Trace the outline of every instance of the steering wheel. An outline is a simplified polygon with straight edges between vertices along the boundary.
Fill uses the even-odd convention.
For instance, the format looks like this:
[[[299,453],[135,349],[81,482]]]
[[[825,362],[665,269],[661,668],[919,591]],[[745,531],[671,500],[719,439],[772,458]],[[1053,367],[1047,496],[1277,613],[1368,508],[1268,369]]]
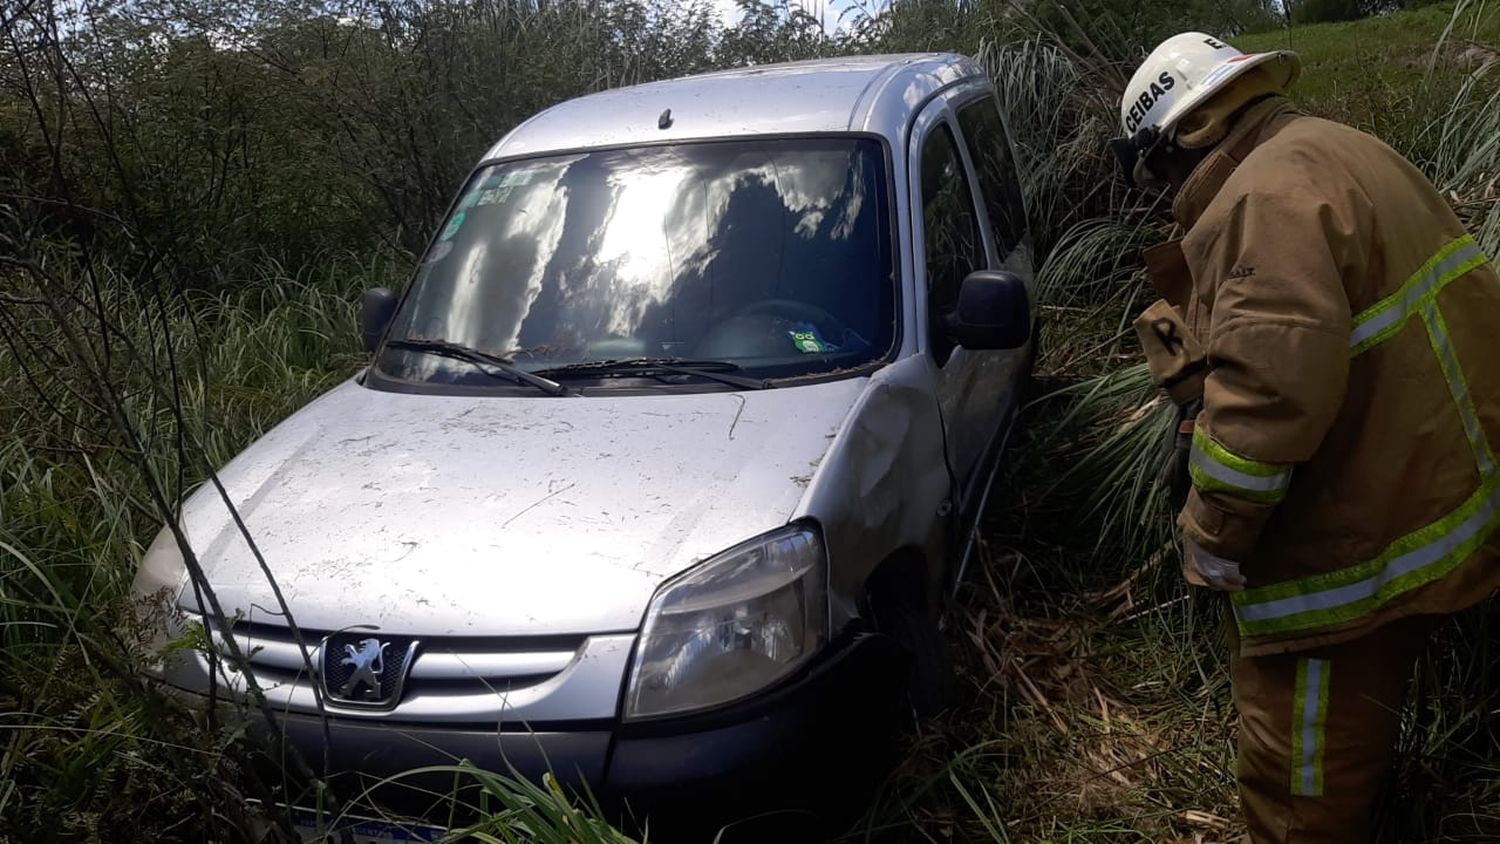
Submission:
[[[787,299],[765,299],[753,303],[739,310],[711,330],[700,345],[699,355],[709,358],[740,357],[774,357],[786,354],[788,348],[785,336],[767,330],[767,321],[777,319],[792,323],[811,323],[830,342],[846,350],[852,345],[868,348],[868,342],[841,320],[822,308],[802,301]]]

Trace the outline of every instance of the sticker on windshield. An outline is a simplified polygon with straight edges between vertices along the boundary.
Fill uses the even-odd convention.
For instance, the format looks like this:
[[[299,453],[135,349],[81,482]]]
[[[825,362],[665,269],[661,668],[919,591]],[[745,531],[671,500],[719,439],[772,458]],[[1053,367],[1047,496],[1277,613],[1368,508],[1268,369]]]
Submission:
[[[486,206],[496,204],[504,201],[512,191],[512,188],[506,187],[498,187],[485,190],[478,194],[478,206]]]
[[[470,192],[463,197],[458,204],[457,208],[461,211],[466,210],[472,207],[482,199],[482,192],[477,189]]]
[[[531,183],[535,170],[517,170],[501,174],[492,184],[495,186],[505,188],[525,185]]]
[[[820,336],[815,326],[807,323],[803,323],[795,326],[787,332],[796,348],[804,354],[820,354],[829,350],[829,346]]]
[[[448,241],[443,241],[434,245],[427,255],[426,262],[431,263],[438,261],[446,257],[453,249],[453,244]]]
[[[459,230],[463,224],[466,216],[466,211],[458,211],[453,217],[440,236],[440,241],[446,241],[452,238]]]

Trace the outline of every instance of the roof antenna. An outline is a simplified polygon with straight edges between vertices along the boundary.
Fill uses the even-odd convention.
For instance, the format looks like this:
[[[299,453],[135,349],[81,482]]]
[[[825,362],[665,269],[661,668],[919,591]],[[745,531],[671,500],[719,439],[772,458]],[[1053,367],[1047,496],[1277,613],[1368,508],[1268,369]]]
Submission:
[[[673,119],[671,115],[671,109],[667,107],[661,114],[658,119],[658,129],[665,130],[671,127],[673,123]]]

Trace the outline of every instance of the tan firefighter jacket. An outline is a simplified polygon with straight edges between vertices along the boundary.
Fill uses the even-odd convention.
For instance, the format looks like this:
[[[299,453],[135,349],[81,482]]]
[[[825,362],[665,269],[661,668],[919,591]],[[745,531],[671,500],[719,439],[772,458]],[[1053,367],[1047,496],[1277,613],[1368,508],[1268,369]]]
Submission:
[[[1281,652],[1352,639],[1392,619],[1418,614],[1452,612],[1476,603],[1500,585],[1500,475],[1494,450],[1500,446],[1500,281],[1482,251],[1428,180],[1397,153],[1366,133],[1298,113],[1285,99],[1272,98],[1251,108],[1178,194],[1172,211],[1187,235],[1147,254],[1154,281],[1208,351],[1208,373],[1189,460],[1194,489],[1179,519],[1183,532],[1210,551],[1240,563],[1249,587],[1231,595],[1245,656]]]

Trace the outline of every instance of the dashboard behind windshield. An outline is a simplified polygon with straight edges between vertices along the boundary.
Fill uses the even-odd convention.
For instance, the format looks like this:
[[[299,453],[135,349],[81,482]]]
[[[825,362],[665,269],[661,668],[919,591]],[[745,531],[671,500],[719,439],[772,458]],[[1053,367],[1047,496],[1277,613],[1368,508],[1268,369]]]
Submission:
[[[884,147],[872,138],[818,137],[696,143],[594,151],[500,163],[481,168],[471,179],[426,255],[392,324],[391,339],[445,340],[508,359],[532,372],[594,361],[642,358],[722,361],[758,378],[788,377],[851,367],[887,356],[895,340],[895,265]],[[462,360],[386,346],[375,361],[380,375],[409,382],[480,384],[487,373]]]

